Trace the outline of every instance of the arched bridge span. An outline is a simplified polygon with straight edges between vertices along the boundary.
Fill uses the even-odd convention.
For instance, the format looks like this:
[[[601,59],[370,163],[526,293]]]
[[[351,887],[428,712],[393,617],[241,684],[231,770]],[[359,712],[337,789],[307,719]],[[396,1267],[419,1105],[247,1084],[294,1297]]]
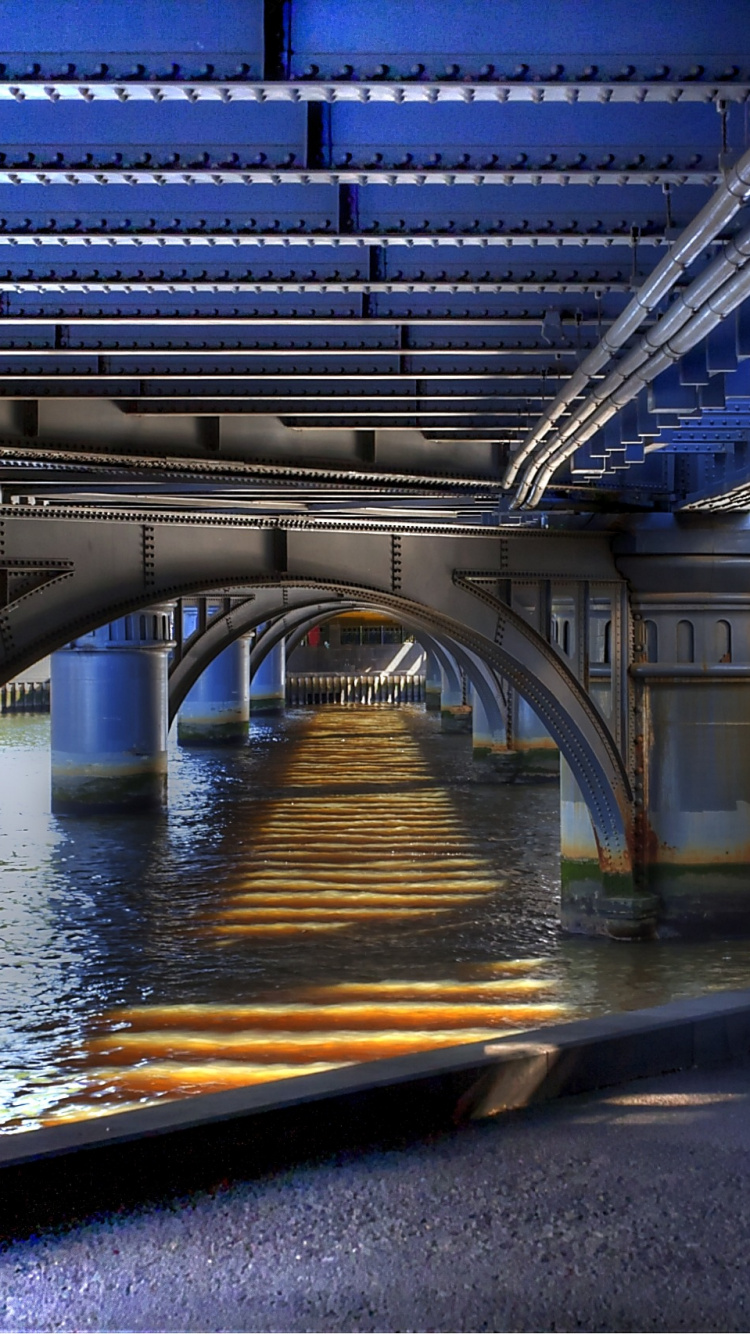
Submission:
[[[293,521],[286,527],[263,520],[215,521],[201,517],[100,511],[50,514],[38,510],[19,513],[3,522],[1,551],[5,570],[5,603],[0,620],[0,679],[8,679],[20,668],[102,624],[144,606],[211,590],[253,598],[244,630],[285,613],[288,606],[319,602],[324,597],[382,609],[416,630],[457,643],[500,672],[527,699],[568,760],[590,810],[604,869],[617,873],[630,869],[631,792],[624,762],[605,722],[582,686],[551,645],[497,594],[514,563],[513,542],[467,528],[445,535],[422,531],[305,526]],[[521,537],[516,562],[541,578],[540,554],[559,574],[564,555],[571,578],[599,563],[610,579],[614,570],[606,544],[532,542]],[[235,620],[223,643],[241,631]]]

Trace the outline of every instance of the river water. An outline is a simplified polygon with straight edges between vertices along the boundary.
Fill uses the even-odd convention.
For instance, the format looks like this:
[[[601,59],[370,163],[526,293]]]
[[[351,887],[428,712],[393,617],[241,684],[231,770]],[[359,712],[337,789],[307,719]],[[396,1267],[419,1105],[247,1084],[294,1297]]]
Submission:
[[[496,1035],[567,1018],[651,1005],[717,988],[748,985],[750,942],[650,942],[627,944],[562,936],[558,930],[558,785],[504,785],[471,756],[470,737],[442,734],[436,715],[410,707],[296,709],[277,719],[253,721],[247,745],[228,750],[170,748],[170,807],[164,815],[59,817],[49,813],[49,717],[5,715],[0,725],[0,1130],[16,1131],[172,1098]]]

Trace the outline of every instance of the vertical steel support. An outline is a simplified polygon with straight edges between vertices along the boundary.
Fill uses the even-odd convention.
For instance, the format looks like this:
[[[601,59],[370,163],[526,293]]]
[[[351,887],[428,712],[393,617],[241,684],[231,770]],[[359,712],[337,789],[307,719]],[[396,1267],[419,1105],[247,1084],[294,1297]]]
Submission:
[[[613,731],[621,753],[627,757],[628,746],[630,703],[630,691],[629,669],[631,658],[631,626],[627,587],[624,583],[612,594],[612,622],[611,645],[612,675],[612,704],[611,715]]]
[[[590,658],[590,587],[588,581],[582,579],[576,586],[576,674],[583,688],[588,692],[589,688]]]
[[[291,72],[292,38],[291,23],[292,0],[263,0],[263,38],[264,44],[263,67],[263,78],[266,82],[289,79]]]

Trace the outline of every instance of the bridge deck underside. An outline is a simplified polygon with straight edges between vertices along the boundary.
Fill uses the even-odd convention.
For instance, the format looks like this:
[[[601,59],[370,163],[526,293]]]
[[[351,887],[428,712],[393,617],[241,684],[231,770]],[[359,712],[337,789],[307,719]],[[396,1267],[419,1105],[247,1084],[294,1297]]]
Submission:
[[[697,6],[676,25],[673,5],[656,4],[634,24],[631,6],[620,0],[593,14],[555,1],[540,14],[524,5],[374,2],[357,8],[340,0],[232,0],[214,11],[195,0],[179,6],[105,5],[87,8],[41,0],[10,5],[0,69],[0,482],[6,502],[31,493],[52,503],[112,499],[172,507],[190,502],[251,512],[426,517],[446,524],[506,521],[513,494],[507,469],[583,360],[593,352],[746,151],[750,37],[736,5]],[[719,323],[561,460],[544,486],[544,510],[742,505],[750,473],[750,324],[743,297],[720,313]],[[745,185],[741,179],[722,224],[647,313],[641,338],[742,232]]]

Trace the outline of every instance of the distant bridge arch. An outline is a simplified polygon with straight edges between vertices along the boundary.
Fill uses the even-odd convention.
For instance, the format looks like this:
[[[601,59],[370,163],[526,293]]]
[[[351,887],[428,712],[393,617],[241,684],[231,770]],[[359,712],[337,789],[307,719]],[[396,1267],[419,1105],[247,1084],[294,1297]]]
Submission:
[[[571,672],[549,646],[520,616],[506,607],[499,609],[505,627],[501,644],[484,639],[472,626],[453,621],[434,608],[421,606],[395,594],[339,583],[305,588],[277,576],[275,601],[272,585],[266,584],[252,600],[226,614],[224,627],[219,617],[211,628],[211,646],[208,641],[185,669],[183,680],[188,682],[185,692],[216,653],[240,635],[267,621],[275,623],[264,643],[266,653],[294,626],[313,625],[347,610],[368,609],[390,614],[415,632],[457,651],[473,680],[479,680],[472,658],[482,661],[502,675],[528,700],[568,761],[590,811],[604,869],[616,874],[630,871],[629,829],[630,789],[625,771],[612,739],[596,708]],[[185,694],[171,694],[170,705],[175,711]],[[291,614],[289,600],[295,603]]]
[[[450,669],[451,659],[457,660],[481,700],[490,724],[498,733],[504,730],[505,720],[501,710],[502,689],[496,673],[479,658],[451,640],[446,644],[443,639],[422,630],[416,637],[425,649],[434,653],[443,666]],[[323,624],[344,612],[358,610],[357,603],[338,601],[329,605],[321,603],[312,608],[297,608],[292,612],[288,611],[269,624],[252,648],[250,658],[250,670],[251,678],[263,660],[283,638],[287,640],[287,652],[293,649],[314,625]],[[170,686],[170,722],[180,705],[174,702]]]

